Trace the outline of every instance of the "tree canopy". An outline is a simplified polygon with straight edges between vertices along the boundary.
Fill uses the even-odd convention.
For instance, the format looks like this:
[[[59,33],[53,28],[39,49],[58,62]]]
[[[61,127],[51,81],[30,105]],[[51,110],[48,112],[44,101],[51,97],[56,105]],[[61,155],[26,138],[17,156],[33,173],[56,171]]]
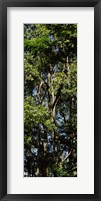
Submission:
[[[77,176],[77,24],[25,24],[24,27],[24,175],[32,177],[72,177]]]

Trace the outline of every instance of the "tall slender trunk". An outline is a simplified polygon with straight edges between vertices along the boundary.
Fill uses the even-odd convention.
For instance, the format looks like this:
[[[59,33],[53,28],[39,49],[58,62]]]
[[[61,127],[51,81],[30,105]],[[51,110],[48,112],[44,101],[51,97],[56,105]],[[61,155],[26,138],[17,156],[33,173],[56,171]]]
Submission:
[[[40,156],[39,158],[40,152],[40,131],[38,127],[37,134],[38,138],[37,143],[38,152],[37,153],[37,167],[36,176],[39,176],[40,174],[40,169],[39,164]]]
[[[47,132],[48,131],[44,130],[44,136],[43,149],[43,156],[44,156],[42,170],[43,176],[47,177],[48,175],[48,157],[47,159],[48,153],[47,155],[48,149],[47,150],[48,146],[47,137]]]

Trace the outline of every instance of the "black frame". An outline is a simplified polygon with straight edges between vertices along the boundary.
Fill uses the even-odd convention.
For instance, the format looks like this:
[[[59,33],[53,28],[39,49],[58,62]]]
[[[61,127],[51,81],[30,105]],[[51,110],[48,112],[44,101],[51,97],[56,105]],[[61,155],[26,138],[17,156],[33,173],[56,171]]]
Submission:
[[[101,122],[100,124],[101,116],[101,61],[101,55],[100,57],[101,51],[101,0],[47,0],[0,0],[0,200],[23,200],[33,200],[38,201],[42,199],[55,201],[60,200],[60,201],[65,200],[70,201],[74,200],[91,201],[101,201],[101,157],[100,159],[101,151]],[[22,194],[16,195],[10,194],[12,195],[7,195],[7,7],[94,7],[94,195],[90,194],[76,194],[78,195],[66,194],[62,195],[56,194],[55,195],[51,194],[42,194],[44,195],[38,194],[26,195]]]

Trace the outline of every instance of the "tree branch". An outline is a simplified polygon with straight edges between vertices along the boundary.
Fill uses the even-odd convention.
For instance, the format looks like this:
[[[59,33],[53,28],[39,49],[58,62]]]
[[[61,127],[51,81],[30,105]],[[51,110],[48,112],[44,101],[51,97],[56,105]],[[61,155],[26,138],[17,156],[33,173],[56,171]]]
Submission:
[[[55,107],[59,100],[61,94],[61,90],[63,86],[63,84],[61,84],[58,90],[54,101],[52,107],[52,109]]]

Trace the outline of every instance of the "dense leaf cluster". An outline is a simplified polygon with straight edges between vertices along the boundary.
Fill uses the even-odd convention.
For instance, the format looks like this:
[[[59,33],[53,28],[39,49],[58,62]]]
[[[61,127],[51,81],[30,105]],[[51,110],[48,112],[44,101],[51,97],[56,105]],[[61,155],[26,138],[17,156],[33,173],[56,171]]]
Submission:
[[[72,177],[77,176],[77,24],[25,24],[24,27],[24,175],[32,177]]]

